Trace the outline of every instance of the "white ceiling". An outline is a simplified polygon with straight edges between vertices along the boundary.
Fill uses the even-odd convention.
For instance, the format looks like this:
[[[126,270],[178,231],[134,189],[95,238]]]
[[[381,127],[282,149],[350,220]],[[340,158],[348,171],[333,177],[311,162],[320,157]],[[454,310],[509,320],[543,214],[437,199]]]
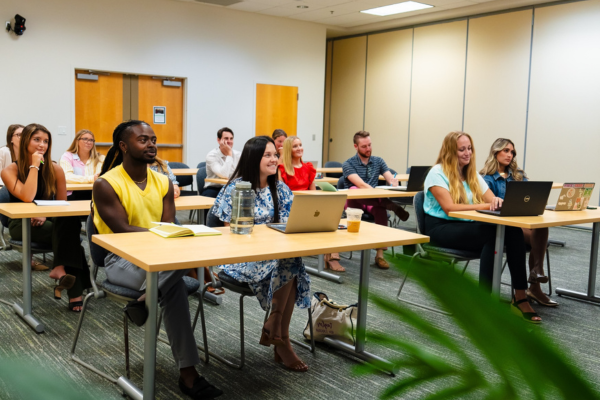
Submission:
[[[435,6],[432,8],[384,17],[360,13],[363,10],[397,3],[403,0],[245,0],[225,7],[232,9],[323,24],[328,26],[328,37],[344,36],[435,21],[497,11],[543,3],[548,3],[548,0],[414,0]],[[232,3],[236,0],[182,0],[197,2],[201,4],[209,3],[218,4]],[[309,8],[299,8],[305,5]]]

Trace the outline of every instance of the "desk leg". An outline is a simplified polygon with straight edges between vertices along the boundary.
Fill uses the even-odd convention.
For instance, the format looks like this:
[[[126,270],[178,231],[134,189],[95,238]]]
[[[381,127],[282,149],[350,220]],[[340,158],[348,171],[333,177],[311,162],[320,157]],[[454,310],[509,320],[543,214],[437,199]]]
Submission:
[[[44,332],[44,325],[32,315],[32,290],[31,259],[31,218],[23,218],[22,223],[22,236],[23,249],[22,253],[23,257],[22,265],[23,271],[23,307],[16,303],[13,304],[14,311],[34,329],[38,333]]]
[[[305,269],[309,274],[321,277],[321,278],[337,283],[343,283],[343,277],[330,273],[324,271],[325,262],[324,259],[324,255],[318,255],[318,267],[317,269],[310,267],[305,267]]]
[[[368,293],[370,261],[370,254],[371,250],[363,250],[361,253],[361,266],[359,290],[358,309],[356,336],[356,344],[354,347],[346,343],[327,337],[324,342],[333,347],[351,354],[369,363],[372,363],[377,366],[383,371],[388,372],[393,376],[398,370],[391,362],[365,351],[365,341],[368,297]]]
[[[146,400],[154,400],[155,396],[155,376],[157,329],[158,287],[158,272],[147,272],[146,291],[146,304],[149,313],[145,326],[144,355],[143,380],[143,398]]]
[[[499,299],[501,283],[502,267],[502,262],[503,258],[504,248],[505,226],[498,223],[496,233],[495,244],[494,267],[493,272],[492,291],[492,295]]]
[[[600,234],[600,223],[596,222],[593,225],[589,272],[587,294],[559,288],[555,290],[557,294],[562,296],[571,297],[596,303],[600,303],[600,297],[595,296],[597,269],[598,253]]]

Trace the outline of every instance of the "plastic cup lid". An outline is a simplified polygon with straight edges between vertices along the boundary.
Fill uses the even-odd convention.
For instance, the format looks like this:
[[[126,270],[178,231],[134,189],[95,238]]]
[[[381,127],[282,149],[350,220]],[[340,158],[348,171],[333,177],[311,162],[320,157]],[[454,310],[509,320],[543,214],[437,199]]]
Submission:
[[[347,208],[346,210],[346,214],[361,215],[365,212],[364,211],[360,209],[351,208]]]
[[[235,186],[237,190],[238,189],[251,189],[251,184],[250,182],[242,181],[238,181]]]

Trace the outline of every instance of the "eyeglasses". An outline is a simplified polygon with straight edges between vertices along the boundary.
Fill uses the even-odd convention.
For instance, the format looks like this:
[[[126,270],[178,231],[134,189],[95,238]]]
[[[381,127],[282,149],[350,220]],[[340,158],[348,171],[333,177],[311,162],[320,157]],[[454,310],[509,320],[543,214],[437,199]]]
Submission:
[[[21,138],[22,134],[20,133],[15,133],[11,136],[14,137]]]
[[[95,143],[95,140],[94,139],[90,139],[82,138],[78,140],[83,141],[87,143]]]

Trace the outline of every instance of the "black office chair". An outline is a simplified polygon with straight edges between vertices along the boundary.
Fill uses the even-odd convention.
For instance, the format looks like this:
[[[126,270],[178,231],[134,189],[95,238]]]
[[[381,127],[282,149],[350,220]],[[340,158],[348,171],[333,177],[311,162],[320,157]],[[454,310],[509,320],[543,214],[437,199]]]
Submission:
[[[203,339],[203,347],[197,346],[205,353],[205,362],[208,363],[210,355],[211,356],[232,368],[241,369],[245,365],[244,320],[244,297],[256,297],[250,288],[247,283],[238,281],[225,273],[224,271],[219,271],[218,276],[219,280],[210,282],[206,284],[202,290],[199,302],[199,306],[194,319],[193,326],[194,330],[197,323],[198,317],[200,315],[201,324]],[[204,294],[210,286],[217,288],[223,287],[232,292],[240,294],[239,303],[240,327],[240,358],[239,363],[230,361],[208,350],[208,341],[205,318],[203,303]],[[313,332],[312,315],[309,307],[308,311],[309,325],[311,336],[310,346],[294,339],[289,338],[291,342],[308,350],[313,354],[315,351],[315,346]],[[224,226],[223,222],[221,221],[212,213],[213,209],[211,208],[208,214],[207,221],[207,226],[212,227]],[[268,320],[269,310],[265,314],[264,323]],[[211,279],[213,277],[211,269]]]
[[[0,222],[2,226],[0,233],[0,239],[2,242],[2,250],[9,250],[14,247],[17,251],[22,252],[23,242],[10,238],[5,242],[5,228],[8,229],[9,219],[6,215],[0,214]],[[43,260],[46,264],[46,253],[50,253],[53,251],[51,245],[43,244],[44,243],[31,242],[31,254],[43,254]],[[10,203],[10,195],[6,185],[0,189],[0,203]]]
[[[329,161],[325,163],[324,168],[340,168],[344,165],[342,163],[335,161]],[[344,173],[326,173],[325,176],[329,177],[338,178],[342,177]]]
[[[78,341],[85,314],[88,308],[89,301],[93,297],[97,299],[107,298],[123,305],[142,296],[144,293],[111,283],[107,279],[102,282],[100,290],[95,281],[98,267],[104,267],[104,261],[108,251],[92,242],[92,235],[97,234],[96,228],[93,222],[93,217],[90,213],[86,222],[86,232],[89,244],[92,267],[90,270],[90,275],[93,291],[87,294],[84,299],[83,306],[76,329],[70,355],[72,360],[90,370],[116,384],[118,380],[99,370],[89,363],[83,361],[75,354]],[[123,311],[124,335],[124,342],[126,377],[130,379],[129,347],[128,320],[127,315]],[[183,279],[186,286],[188,295],[198,292],[200,285],[198,280],[186,276]],[[162,318],[158,319],[157,330],[160,329]],[[163,339],[159,338],[160,341],[167,342]]]
[[[179,183],[179,187],[182,188],[189,186],[189,190],[181,190],[180,193],[181,196],[185,196],[196,195],[197,193],[192,190],[193,180],[193,176],[183,175],[175,175]],[[177,162],[169,162],[168,164],[171,169],[189,169],[189,166],[183,163]]]
[[[480,253],[437,246],[430,243],[415,244],[416,250],[412,258],[418,257],[449,262],[452,269],[456,263],[465,261],[466,263],[462,271],[463,275],[468,266],[469,262],[480,258]],[[420,191],[414,198],[414,206],[417,222],[417,233],[425,234],[425,214],[423,206],[424,198],[424,192]],[[451,315],[448,312],[407,300],[401,298],[401,293],[412,267],[412,262],[411,262],[398,290],[397,299],[412,305],[435,312],[447,315]]]
[[[199,166],[196,176],[197,195],[202,195],[204,188],[205,180],[207,176],[206,171],[206,166]],[[194,215],[197,215],[197,223],[200,223],[199,213],[203,211],[205,218],[206,222],[206,210],[191,210],[190,212],[189,219],[193,221]]]

